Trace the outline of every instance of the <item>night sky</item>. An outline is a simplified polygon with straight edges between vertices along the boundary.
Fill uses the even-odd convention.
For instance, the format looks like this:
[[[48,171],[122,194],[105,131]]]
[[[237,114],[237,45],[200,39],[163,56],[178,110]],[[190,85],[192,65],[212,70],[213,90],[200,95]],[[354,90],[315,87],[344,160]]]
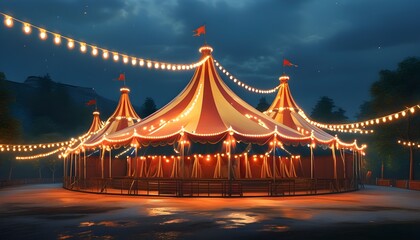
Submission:
[[[144,58],[175,63],[188,63],[197,61],[199,57],[198,49],[204,42],[204,37],[192,37],[192,31],[201,25],[206,24],[206,40],[214,49],[213,56],[230,72],[243,82],[258,88],[271,88],[278,84],[278,78],[283,72],[282,61],[284,57],[300,67],[284,69],[291,76],[290,87],[298,104],[309,114],[318,99],[324,95],[331,97],[337,105],[347,111],[347,116],[354,118],[360,104],[369,99],[369,86],[378,79],[378,72],[382,69],[395,69],[398,63],[407,57],[420,55],[420,21],[418,17],[420,1],[416,0],[393,1],[377,0],[320,1],[312,0],[266,0],[225,1],[221,0],[203,1],[104,0],[1,0],[0,11],[52,31],[108,49]],[[178,72],[154,70],[126,65],[97,57],[92,57],[90,53],[83,54],[76,48],[69,52],[65,43],[58,47],[52,43],[52,36],[46,42],[39,39],[38,32],[34,30],[30,36],[23,34],[20,24],[16,23],[12,29],[0,25],[0,71],[4,71],[9,80],[22,82],[30,75],[40,76],[49,73],[53,80],[68,84],[94,88],[98,93],[111,99],[118,99],[121,82],[115,81],[120,72],[125,72],[133,104],[140,106],[146,97],[152,97],[160,108],[165,105],[183,89],[192,77],[193,71]],[[265,95],[270,103],[276,94],[264,95],[251,93],[235,85],[223,75],[223,78],[233,91],[255,107],[260,97]]]

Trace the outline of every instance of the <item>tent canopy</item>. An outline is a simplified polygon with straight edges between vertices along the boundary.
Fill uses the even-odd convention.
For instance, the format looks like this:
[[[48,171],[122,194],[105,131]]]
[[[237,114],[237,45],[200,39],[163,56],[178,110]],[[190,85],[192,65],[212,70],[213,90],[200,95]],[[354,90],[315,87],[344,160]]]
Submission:
[[[86,142],[86,147],[94,147],[100,145],[120,145],[124,144],[159,145],[173,144],[181,139],[187,139],[195,142],[208,143],[216,143],[228,138],[233,138],[237,141],[264,144],[276,137],[284,143],[307,143],[311,141],[310,136],[306,136],[291,128],[277,122],[255,109],[240,98],[225,84],[216,71],[213,58],[211,54],[213,50],[210,46],[204,46],[199,49],[201,55],[201,65],[197,67],[191,80],[184,90],[168,104],[153,114],[130,127],[126,128],[121,131],[98,138],[93,138]]]

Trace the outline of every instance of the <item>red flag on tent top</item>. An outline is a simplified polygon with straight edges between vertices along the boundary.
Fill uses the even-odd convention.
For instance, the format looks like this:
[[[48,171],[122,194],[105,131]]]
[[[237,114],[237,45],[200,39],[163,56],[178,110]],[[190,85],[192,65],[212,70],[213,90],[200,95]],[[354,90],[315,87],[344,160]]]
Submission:
[[[203,25],[201,26],[192,32],[194,32],[194,35],[192,36],[200,36],[202,34],[206,34],[206,32],[205,25]]]
[[[92,99],[87,102],[86,103],[87,106],[95,105],[96,104],[96,100],[94,99]]]
[[[298,65],[294,64],[288,60],[286,59],[284,59],[283,62],[283,66],[291,66],[298,67]]]
[[[118,78],[119,81],[125,81],[125,74],[123,73],[121,73]]]

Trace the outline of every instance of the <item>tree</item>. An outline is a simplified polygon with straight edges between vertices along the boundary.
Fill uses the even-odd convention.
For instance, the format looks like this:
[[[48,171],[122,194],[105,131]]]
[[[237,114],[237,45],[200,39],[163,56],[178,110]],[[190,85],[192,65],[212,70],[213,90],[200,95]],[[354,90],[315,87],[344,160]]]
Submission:
[[[16,142],[19,138],[20,134],[20,125],[18,121],[11,115],[10,109],[13,102],[13,98],[7,89],[5,79],[6,81],[6,75],[2,72],[0,72],[0,134],[0,143],[12,143]]]
[[[370,91],[371,99],[360,106],[359,120],[363,120],[393,113],[402,109],[402,108],[418,104],[420,101],[420,59],[412,57],[406,59],[399,63],[396,70],[383,70],[379,72],[379,79],[371,85]],[[390,167],[386,172],[390,174],[387,177],[405,178],[408,174],[402,169],[407,168],[407,162],[402,159],[409,158],[410,169],[408,178],[413,178],[414,172],[414,150],[410,147],[408,151],[395,143],[400,139],[417,143],[420,139],[420,119],[419,115],[412,116],[408,115],[405,119],[386,123],[386,125],[376,125],[374,129],[376,133],[366,139],[369,143],[369,149],[368,153],[372,167],[378,167],[382,161],[385,161],[385,166]]]
[[[345,117],[345,112],[342,108],[338,108],[337,110],[334,109],[338,107],[336,107],[333,100],[330,98],[326,96],[322,96],[313,109],[311,114],[311,118],[314,120],[325,123],[342,123],[344,122],[348,119],[346,115]]]
[[[143,118],[148,116],[156,111],[157,111],[157,109],[156,105],[154,101],[151,97],[147,97],[141,107],[140,112],[141,117]]]
[[[6,75],[2,72],[0,72],[0,134],[0,143],[7,143],[5,144],[15,143],[19,140],[20,136],[20,124],[11,114],[10,109],[13,102],[13,97],[9,93],[6,86]],[[11,180],[14,163],[14,159],[10,156],[7,158],[9,163],[10,161],[8,179]]]
[[[256,105],[256,109],[260,111],[261,112],[263,112],[267,110],[270,106],[270,105],[267,101],[265,97],[261,97],[257,106]]]

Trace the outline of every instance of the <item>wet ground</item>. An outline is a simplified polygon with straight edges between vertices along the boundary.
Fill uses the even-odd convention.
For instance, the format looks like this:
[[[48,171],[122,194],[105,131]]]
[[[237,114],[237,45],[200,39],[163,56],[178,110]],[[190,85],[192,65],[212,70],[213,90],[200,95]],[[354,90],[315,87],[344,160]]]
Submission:
[[[62,189],[60,184],[42,184],[0,189],[0,239],[211,239],[379,239],[420,239],[420,192],[394,188],[371,186],[356,192],[315,196],[268,198],[171,198],[116,196],[74,192]]]

